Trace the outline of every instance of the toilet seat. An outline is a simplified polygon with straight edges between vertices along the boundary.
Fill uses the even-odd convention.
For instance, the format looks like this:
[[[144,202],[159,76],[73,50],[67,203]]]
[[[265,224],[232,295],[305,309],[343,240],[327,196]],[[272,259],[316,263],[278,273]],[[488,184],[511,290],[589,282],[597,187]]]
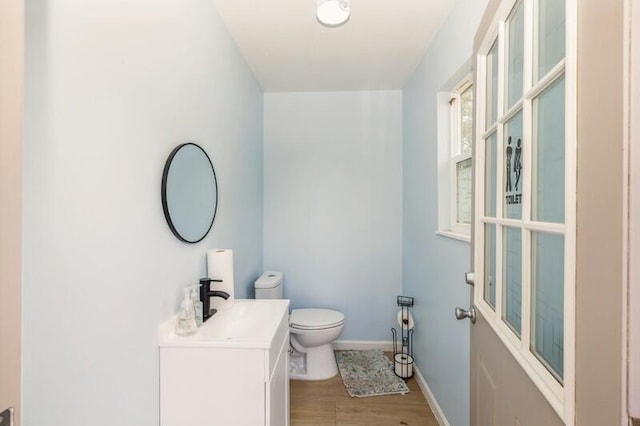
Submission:
[[[344,323],[344,314],[338,311],[327,309],[320,309],[308,308],[306,309],[296,309],[292,310],[289,320],[289,327],[300,330],[320,330],[338,327]]]

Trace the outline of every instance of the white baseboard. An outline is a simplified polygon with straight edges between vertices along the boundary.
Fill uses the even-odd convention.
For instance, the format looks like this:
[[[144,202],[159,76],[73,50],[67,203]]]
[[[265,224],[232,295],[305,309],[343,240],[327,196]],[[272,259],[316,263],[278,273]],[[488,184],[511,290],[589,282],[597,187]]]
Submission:
[[[414,365],[414,376],[433,413],[440,426],[450,426],[450,425],[445,415],[428,385],[424,377],[421,373],[417,365]]]
[[[393,345],[392,341],[350,341],[345,340],[341,341],[334,341],[333,346],[335,350],[360,350],[381,349],[384,351],[390,352],[393,351]]]

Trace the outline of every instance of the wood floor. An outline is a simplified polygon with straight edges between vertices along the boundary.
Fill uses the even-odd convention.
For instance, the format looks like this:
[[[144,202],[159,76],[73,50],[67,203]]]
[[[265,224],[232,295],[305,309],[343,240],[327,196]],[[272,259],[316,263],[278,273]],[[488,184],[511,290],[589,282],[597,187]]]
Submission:
[[[346,391],[339,374],[332,379],[321,381],[290,381],[290,418],[292,426],[301,425],[327,426],[332,425],[341,426],[362,425],[370,426],[374,425],[385,426],[400,425],[423,426],[439,426],[414,377],[407,382],[410,392],[404,395],[390,395],[362,398],[351,398]]]

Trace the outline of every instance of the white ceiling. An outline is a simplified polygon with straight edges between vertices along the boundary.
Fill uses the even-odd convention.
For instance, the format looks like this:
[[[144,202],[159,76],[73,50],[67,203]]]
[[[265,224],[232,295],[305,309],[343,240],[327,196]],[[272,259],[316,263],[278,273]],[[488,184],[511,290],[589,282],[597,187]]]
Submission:
[[[422,58],[426,49],[449,13],[456,0],[351,0],[351,18],[343,27],[327,28],[318,23],[315,16],[316,0],[213,0],[228,29],[265,92],[363,90],[401,89]]]

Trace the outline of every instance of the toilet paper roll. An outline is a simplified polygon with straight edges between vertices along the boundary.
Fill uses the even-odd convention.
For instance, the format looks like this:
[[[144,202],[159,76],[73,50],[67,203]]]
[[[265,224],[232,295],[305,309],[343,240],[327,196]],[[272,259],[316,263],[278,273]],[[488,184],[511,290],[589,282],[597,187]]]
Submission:
[[[409,330],[413,328],[414,326],[414,322],[413,318],[411,314],[408,310],[404,310],[404,312],[402,309],[398,311],[397,317],[397,321],[400,327]]]
[[[396,375],[402,378],[409,378],[413,376],[413,358],[409,354],[399,353],[394,355],[394,371]]]
[[[233,305],[234,301],[234,276],[233,253],[232,249],[212,249],[207,252],[207,269],[209,278],[223,281],[211,283],[211,290],[222,290],[230,295],[227,300],[219,297],[212,297],[210,300],[210,308],[221,309]]]

